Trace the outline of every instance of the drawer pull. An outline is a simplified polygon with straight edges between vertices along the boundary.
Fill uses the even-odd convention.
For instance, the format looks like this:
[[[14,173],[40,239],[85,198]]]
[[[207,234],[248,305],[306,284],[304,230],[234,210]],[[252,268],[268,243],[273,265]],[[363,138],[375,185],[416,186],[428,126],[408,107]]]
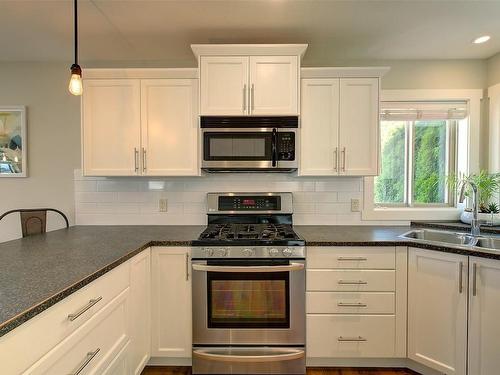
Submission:
[[[100,296],[98,297],[90,300],[87,305],[86,305],[76,312],[68,315],[68,320],[73,321],[79,317],[92,307],[102,300],[102,296]]]
[[[337,305],[337,306],[342,307],[367,307],[367,304],[363,303],[349,303],[339,302]]]
[[[97,348],[96,350],[92,352],[88,352],[83,362],[82,363],[71,375],[78,375],[82,373],[82,372],[85,368],[94,358],[100,351],[100,348]]]
[[[339,261],[366,261],[369,260],[365,257],[352,257],[344,256],[340,256],[336,259]]]
[[[366,281],[360,280],[340,280],[339,279],[338,284],[343,285],[366,285],[367,283]]]
[[[338,339],[339,342],[366,342],[367,340],[367,339],[361,336],[353,337],[347,337],[339,336]]]

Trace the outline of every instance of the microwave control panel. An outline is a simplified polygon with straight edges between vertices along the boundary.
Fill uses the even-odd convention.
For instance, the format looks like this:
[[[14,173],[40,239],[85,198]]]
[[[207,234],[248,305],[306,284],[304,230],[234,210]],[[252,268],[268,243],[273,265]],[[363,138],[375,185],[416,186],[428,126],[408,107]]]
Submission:
[[[277,146],[278,160],[292,161],[295,160],[295,133],[291,132],[283,132],[277,134],[278,139],[277,140]]]

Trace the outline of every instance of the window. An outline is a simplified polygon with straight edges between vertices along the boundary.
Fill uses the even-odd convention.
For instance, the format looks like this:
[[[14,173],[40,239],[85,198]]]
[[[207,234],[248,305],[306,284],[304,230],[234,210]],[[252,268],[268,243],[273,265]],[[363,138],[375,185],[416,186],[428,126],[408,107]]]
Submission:
[[[381,173],[374,181],[374,202],[376,207],[433,207],[454,206],[454,196],[449,190],[447,182],[447,176],[456,173],[456,159],[457,137],[459,121],[467,116],[466,103],[382,102],[380,130],[381,154]]]

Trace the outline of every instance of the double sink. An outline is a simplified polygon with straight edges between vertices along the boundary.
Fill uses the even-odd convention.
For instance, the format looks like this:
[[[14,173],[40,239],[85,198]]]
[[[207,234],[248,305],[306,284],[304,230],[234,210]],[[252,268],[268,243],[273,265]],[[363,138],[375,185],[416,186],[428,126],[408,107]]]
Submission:
[[[496,236],[475,236],[465,233],[453,232],[441,230],[421,229],[417,229],[407,232],[399,237],[410,240],[414,242],[438,245],[450,245],[454,247],[463,247],[480,249],[481,250],[500,251],[500,236],[494,237]]]

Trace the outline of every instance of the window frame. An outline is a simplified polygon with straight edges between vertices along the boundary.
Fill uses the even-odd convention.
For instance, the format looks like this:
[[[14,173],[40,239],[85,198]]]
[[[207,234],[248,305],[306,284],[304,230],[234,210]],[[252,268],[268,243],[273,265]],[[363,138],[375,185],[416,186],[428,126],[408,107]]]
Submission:
[[[412,90],[381,90],[381,101],[464,101],[468,103],[468,116],[466,122],[467,157],[463,164],[458,164],[458,173],[473,173],[479,171],[480,159],[480,150],[479,146],[480,136],[481,102],[483,95],[483,89],[452,89],[448,90],[438,89],[416,89]],[[374,202],[374,177],[364,177],[362,221],[389,221],[394,224],[406,224],[412,220],[457,220],[463,207],[454,200],[452,206],[415,206],[377,207]],[[455,149],[455,163],[458,163],[458,149]],[[380,154],[380,142],[378,153]]]

